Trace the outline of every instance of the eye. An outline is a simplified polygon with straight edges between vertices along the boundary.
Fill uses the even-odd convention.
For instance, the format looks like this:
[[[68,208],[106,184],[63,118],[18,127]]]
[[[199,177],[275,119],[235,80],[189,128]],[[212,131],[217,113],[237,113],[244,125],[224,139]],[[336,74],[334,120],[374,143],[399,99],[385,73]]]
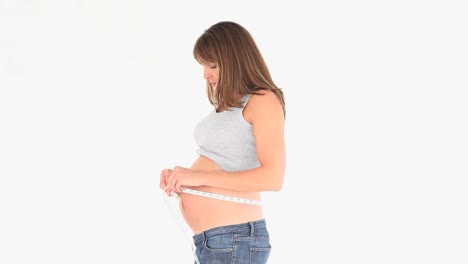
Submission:
[[[212,70],[213,69],[217,68],[217,65],[215,64],[213,64],[209,66]]]

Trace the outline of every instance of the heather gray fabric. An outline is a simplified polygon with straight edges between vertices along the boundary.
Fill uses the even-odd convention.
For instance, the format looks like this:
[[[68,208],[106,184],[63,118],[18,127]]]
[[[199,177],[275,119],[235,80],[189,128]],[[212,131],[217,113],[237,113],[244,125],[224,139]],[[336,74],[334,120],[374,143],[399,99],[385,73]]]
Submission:
[[[219,113],[214,110],[210,113],[195,126],[194,133],[195,142],[198,146],[197,153],[206,157],[214,161],[225,171],[240,171],[255,168],[260,166],[256,150],[256,146],[254,137],[252,127],[244,118],[242,113],[243,108],[234,107]],[[244,107],[252,96],[249,93],[241,99]]]

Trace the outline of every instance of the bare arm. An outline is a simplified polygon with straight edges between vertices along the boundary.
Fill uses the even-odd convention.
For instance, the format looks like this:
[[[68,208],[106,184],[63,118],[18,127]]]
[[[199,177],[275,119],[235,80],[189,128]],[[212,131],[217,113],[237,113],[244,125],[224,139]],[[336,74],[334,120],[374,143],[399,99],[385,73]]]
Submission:
[[[252,124],[260,166],[253,169],[235,172],[231,172],[220,170],[194,170],[181,167],[175,167],[174,170],[162,174],[161,183],[161,188],[165,188],[167,184],[169,189],[180,192],[182,186],[201,186],[203,185],[243,192],[272,191],[278,191],[282,188],[285,171],[286,155],[284,135],[284,127],[285,123],[283,111],[280,103],[276,96],[271,92],[266,92],[266,94],[261,96],[253,95],[248,105],[249,111],[249,116],[245,118]]]

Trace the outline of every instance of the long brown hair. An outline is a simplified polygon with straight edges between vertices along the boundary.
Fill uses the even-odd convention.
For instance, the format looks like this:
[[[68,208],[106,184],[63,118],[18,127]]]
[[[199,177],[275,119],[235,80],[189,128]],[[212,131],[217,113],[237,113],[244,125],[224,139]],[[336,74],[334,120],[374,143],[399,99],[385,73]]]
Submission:
[[[243,96],[247,94],[255,94],[260,95],[259,90],[269,90],[275,93],[279,100],[282,106],[284,115],[286,114],[284,97],[282,89],[276,86],[272,79],[268,68],[261,53],[252,36],[244,27],[234,22],[228,21],[223,21],[215,24],[206,30],[197,40],[194,46],[193,55],[196,60],[201,63],[215,63],[219,69],[219,79],[215,90],[207,80],[207,92],[210,103],[215,106],[217,111],[221,109],[227,109],[231,107],[243,107],[237,96]]]

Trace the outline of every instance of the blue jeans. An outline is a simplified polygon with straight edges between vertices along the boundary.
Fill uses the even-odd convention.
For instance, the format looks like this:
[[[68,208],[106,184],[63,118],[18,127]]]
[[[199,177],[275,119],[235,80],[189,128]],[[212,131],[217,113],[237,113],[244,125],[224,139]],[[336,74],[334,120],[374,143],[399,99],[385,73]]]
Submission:
[[[257,221],[218,227],[213,228],[196,235],[193,238],[196,249],[196,254],[201,264],[266,264],[271,250],[271,246],[269,240],[269,234],[267,229],[265,219]]]

